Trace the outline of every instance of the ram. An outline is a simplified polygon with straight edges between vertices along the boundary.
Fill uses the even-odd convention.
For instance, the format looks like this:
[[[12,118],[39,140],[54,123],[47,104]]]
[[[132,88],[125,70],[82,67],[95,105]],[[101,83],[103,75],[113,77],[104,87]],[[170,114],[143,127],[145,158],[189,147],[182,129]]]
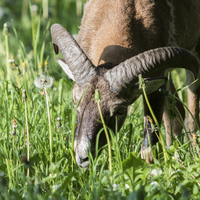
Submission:
[[[165,105],[166,94],[157,89],[161,88],[165,90],[167,73],[171,70],[177,68],[185,68],[187,73],[187,83],[189,84],[199,77],[198,59],[190,51],[196,51],[200,57],[200,1],[198,0],[129,0],[89,0],[86,4],[77,43],[73,38],[61,25],[55,24],[51,27],[51,31],[54,48],[56,55],[60,49],[63,59],[57,58],[60,65],[68,76],[76,82],[73,91],[73,101],[76,106],[83,95],[83,97],[77,109],[77,125],[75,133],[75,139],[74,148],[78,165],[87,168],[89,164],[88,157],[89,150],[95,156],[95,149],[96,137],[102,126],[98,109],[94,99],[95,89],[99,91],[101,98],[100,103],[103,117],[107,126],[115,132],[116,118],[119,131],[127,115],[127,107],[133,103],[143,93],[138,86],[138,77],[140,74],[144,78],[146,90],[148,94],[148,98],[159,124],[162,122],[163,111],[168,145],[171,143],[170,134],[180,134],[182,130],[182,126],[180,120],[185,118],[184,107],[176,100],[176,117],[170,120],[170,116]],[[159,141],[156,135],[156,128],[152,129],[152,122],[156,126],[145,101],[143,101],[144,109],[144,136],[141,151],[141,155],[148,162],[152,162],[153,160],[149,144],[154,145]],[[198,123],[199,107],[199,99],[200,81],[197,81],[188,88],[188,107]],[[187,130],[191,135],[197,128],[190,114],[187,114],[186,120]],[[104,133],[100,133],[99,148],[106,144],[106,138]],[[172,80],[169,78],[169,89],[172,93],[176,93]]]

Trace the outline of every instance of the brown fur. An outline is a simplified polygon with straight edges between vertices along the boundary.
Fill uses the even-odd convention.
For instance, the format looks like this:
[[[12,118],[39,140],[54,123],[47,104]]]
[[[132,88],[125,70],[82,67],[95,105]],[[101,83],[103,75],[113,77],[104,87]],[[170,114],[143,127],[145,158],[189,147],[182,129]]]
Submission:
[[[200,37],[200,0],[164,0],[166,1],[157,0],[89,0],[86,5],[83,19],[79,34],[78,41],[80,46],[95,66],[106,63],[108,68],[120,63],[131,57],[147,50],[165,46],[177,46],[185,48],[189,50],[193,50],[198,42]],[[90,144],[97,138],[91,135],[96,131],[100,130],[101,124],[94,119],[100,119],[96,105],[94,101],[94,93],[95,89],[99,89],[101,97],[101,105],[104,118],[105,117],[107,125],[114,129],[115,118],[113,118],[115,111],[120,106],[126,106],[130,103],[126,97],[120,97],[110,91],[108,82],[101,75],[92,79],[90,83],[86,83],[83,87],[76,85],[73,90],[75,104],[79,101],[81,96],[87,87],[89,87],[78,109],[78,116],[80,123],[76,133],[76,143],[82,140],[86,141],[88,137]],[[158,92],[149,95],[150,101],[160,124],[164,106],[164,96]],[[149,134],[153,146],[157,141],[155,135],[151,137],[152,133],[145,127],[144,141],[142,149],[142,153],[144,157],[148,161],[149,146],[148,135]],[[169,115],[165,108],[165,122],[168,134],[172,134]],[[81,145],[75,145],[76,153],[79,155],[78,162],[86,155]],[[147,124],[148,118],[152,116],[144,103],[144,124]],[[180,123],[173,123],[173,128],[179,135],[181,132]],[[183,107],[178,101],[176,105],[183,115],[179,118],[184,118]],[[189,90],[197,99],[196,89]],[[191,101],[189,107],[194,106],[194,101]],[[192,113],[196,116],[198,115],[197,110]],[[174,90],[173,83],[169,89]],[[126,114],[122,118],[122,124]],[[190,117],[188,123],[192,123]],[[200,45],[198,43],[197,48],[198,50]],[[159,75],[164,75],[161,71]],[[149,161],[153,158],[151,156]],[[158,102],[160,107],[158,108]]]

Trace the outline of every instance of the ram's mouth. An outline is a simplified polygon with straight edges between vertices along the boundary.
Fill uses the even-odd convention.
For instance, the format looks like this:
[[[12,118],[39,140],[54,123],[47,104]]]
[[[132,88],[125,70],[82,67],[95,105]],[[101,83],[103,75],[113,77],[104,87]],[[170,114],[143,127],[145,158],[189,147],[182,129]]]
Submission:
[[[83,158],[79,157],[79,155],[76,155],[76,161],[79,167],[83,168],[87,168],[85,169],[89,168],[89,160],[88,156],[87,156]]]

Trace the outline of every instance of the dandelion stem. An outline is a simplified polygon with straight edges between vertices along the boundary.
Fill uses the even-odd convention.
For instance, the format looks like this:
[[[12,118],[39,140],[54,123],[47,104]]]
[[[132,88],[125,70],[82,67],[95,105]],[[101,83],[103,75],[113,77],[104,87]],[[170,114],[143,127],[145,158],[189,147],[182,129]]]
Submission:
[[[10,83],[8,83],[10,79],[10,75],[9,62],[9,51],[8,36],[8,26],[6,22],[4,25],[3,32],[5,37],[6,53],[6,61],[7,71],[7,75],[6,90],[6,96],[8,100],[8,84]],[[7,138],[9,138],[9,134],[8,119],[8,105],[6,100],[6,108],[7,112],[6,112],[7,128]]]
[[[50,117],[49,104],[47,91],[45,86],[44,88],[46,97],[47,111],[48,116],[49,130],[49,134],[50,148],[50,161],[51,163],[53,158],[53,154],[52,143],[53,139],[51,131],[51,126]]]
[[[50,118],[49,103],[48,96],[46,88],[48,88],[52,86],[53,84],[53,79],[54,78],[50,77],[44,75],[41,75],[41,77],[34,80],[34,82],[35,86],[39,88],[44,89],[45,94],[46,98],[47,112],[48,116],[49,130],[49,135],[50,151],[50,162],[52,162],[53,156],[53,136],[51,132],[51,125]]]
[[[22,93],[22,100],[25,104],[25,115],[26,129],[26,138],[27,142],[26,140],[27,148],[27,162],[29,162],[29,156],[30,158],[29,153],[30,152],[29,149],[30,144],[29,140],[29,136],[28,123],[27,108],[27,99],[26,90],[23,90]],[[28,166],[27,173],[27,177],[29,177],[29,168]]]
[[[8,30],[7,23],[5,23],[4,26],[4,34],[5,38],[6,50],[6,59],[7,73],[7,81],[11,80],[10,79],[10,72],[9,57],[9,51],[8,36]]]
[[[12,140],[13,144],[12,143],[13,147],[13,161],[15,158],[15,140],[14,142],[15,136],[13,136],[13,142]]]
[[[28,124],[27,109],[26,100],[25,103],[25,115],[26,127],[27,141],[27,160],[29,163],[29,157],[30,159],[29,152],[29,137]],[[27,168],[27,177],[29,177],[29,168]]]
[[[95,100],[97,104],[100,115],[101,120],[102,122],[106,137],[108,146],[109,162],[109,170],[112,171],[112,166],[111,151],[111,147],[110,140],[106,125],[104,119],[102,115],[100,104],[100,97],[99,92],[97,89],[95,92]]]

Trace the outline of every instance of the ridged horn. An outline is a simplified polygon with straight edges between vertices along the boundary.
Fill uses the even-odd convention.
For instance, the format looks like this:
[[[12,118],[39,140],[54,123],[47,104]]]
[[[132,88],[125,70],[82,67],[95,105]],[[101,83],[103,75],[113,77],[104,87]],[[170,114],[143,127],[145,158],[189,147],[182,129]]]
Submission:
[[[162,47],[164,48],[159,48],[147,51],[137,55],[121,63],[105,73],[104,76],[108,81],[110,85],[110,89],[115,93],[119,93],[124,89],[138,81],[138,77],[140,74],[144,77],[150,77],[154,73],[158,71],[167,69],[172,68],[184,68],[192,71],[196,79],[199,70],[198,61],[194,54],[187,50],[182,48],[172,47]]]
[[[86,82],[93,76],[96,74],[95,67],[86,55],[72,36],[64,27],[59,24],[53,24],[51,28],[52,41],[53,43],[55,53],[58,54],[59,49],[65,61],[73,75],[77,84],[81,85]]]

